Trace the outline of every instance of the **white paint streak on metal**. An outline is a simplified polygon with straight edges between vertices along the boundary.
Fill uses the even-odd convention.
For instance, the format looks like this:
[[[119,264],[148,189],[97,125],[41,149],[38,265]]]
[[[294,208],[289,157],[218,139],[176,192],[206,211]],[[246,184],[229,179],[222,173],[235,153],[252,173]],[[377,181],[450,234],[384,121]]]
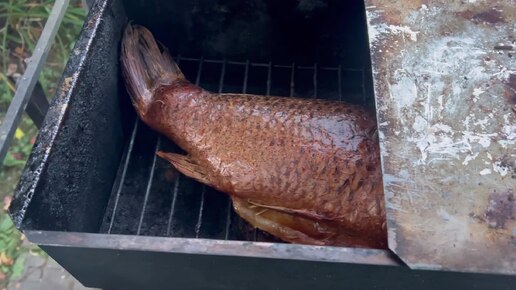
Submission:
[[[401,78],[395,83],[391,85],[390,94],[394,99],[398,107],[398,111],[400,115],[402,109],[408,107],[412,106],[416,100],[418,95],[417,91],[417,87],[415,82],[413,78],[407,76]],[[402,72],[397,72],[394,74],[405,74]]]
[[[509,172],[509,167],[505,166],[504,167],[500,161],[496,161],[498,162],[493,163],[493,171],[499,173],[502,177],[506,176]]]
[[[375,46],[377,41],[389,35],[400,35],[404,39],[406,35],[411,41],[416,42],[417,38],[418,31],[414,31],[408,26],[391,25],[387,25],[384,23],[380,23],[375,25],[368,25],[368,34],[371,45]],[[371,6],[366,8],[366,12],[367,18],[373,20],[379,17],[378,13],[381,11],[370,11],[376,7]]]
[[[502,81],[506,81],[509,79],[510,75],[512,75],[516,74],[516,70],[511,70],[504,66],[500,66],[500,70],[499,72],[494,74],[493,76],[497,77],[498,79]]]
[[[486,64],[483,57],[486,53],[481,42],[472,34],[466,32],[461,35],[452,35],[433,40],[428,49],[431,57],[427,59],[417,58],[403,58],[401,67],[392,74],[394,81],[388,83],[389,96],[396,106],[398,119],[402,126],[403,133],[408,133],[408,138],[419,149],[421,156],[418,164],[422,165],[427,164],[430,155],[438,160],[463,159],[458,157],[462,153],[474,154],[482,148],[488,148],[492,143],[492,138],[499,135],[491,129],[489,118],[478,119],[473,113],[467,116],[462,124],[446,124],[443,114],[454,114],[464,109],[464,100],[460,97],[465,94],[464,80],[476,83],[487,83],[493,76],[507,78],[511,71],[502,66],[496,74],[486,71]],[[419,86],[426,89],[425,95],[419,95],[416,79],[421,75],[426,75],[426,82]],[[470,91],[475,103],[479,98],[486,91],[478,87]],[[388,29],[384,27],[375,31],[381,34],[403,31],[389,26]],[[443,79],[442,75],[456,74],[462,70],[464,77],[459,77],[449,80]],[[424,110],[423,117],[411,108],[422,102]],[[436,121],[432,110],[435,106],[433,100],[437,101],[438,112]],[[438,131],[438,127],[445,125],[453,129],[449,131]],[[507,145],[507,140],[502,140],[501,144]],[[452,88],[446,93],[445,87]],[[411,127],[406,126],[407,122]]]
[[[438,120],[439,119],[443,118],[442,117],[442,113],[444,109],[443,100],[444,95],[440,94],[437,98],[438,100],[439,116]]]
[[[503,126],[501,130],[501,135],[505,136],[504,140],[498,140],[498,144],[499,144],[504,148],[510,148],[509,146],[515,147],[513,146],[516,145],[516,123],[512,123],[509,119],[511,113],[503,115],[504,122]]]
[[[444,221],[448,222],[454,220],[455,218],[451,215],[444,209],[443,208],[439,208],[437,211],[437,215],[443,219]]]
[[[428,124],[427,120],[420,116],[416,116],[415,120],[413,124],[413,129],[417,132],[422,132],[426,130],[428,126]]]
[[[479,154],[477,151],[476,153],[472,154],[466,156],[462,164],[464,165],[468,165],[470,161],[475,160]]]
[[[483,93],[485,92],[485,91],[479,88],[475,88],[473,91],[473,96],[478,97]]]
[[[486,126],[493,117],[494,116],[487,116],[483,119],[479,120],[472,124],[475,126],[480,126],[482,130],[483,129],[486,129]]]
[[[491,138],[499,136],[498,135],[498,133],[478,133],[474,132],[464,131],[463,134],[466,141],[479,144],[485,148],[489,147],[491,143]]]
[[[486,91],[483,90],[478,88],[475,88],[472,94],[473,96],[473,102],[475,102],[475,103],[479,100],[479,96]]]
[[[431,107],[432,99],[431,86],[427,85],[427,96],[425,106],[425,111],[427,116],[426,120],[429,121],[430,121],[433,119],[432,106]]]

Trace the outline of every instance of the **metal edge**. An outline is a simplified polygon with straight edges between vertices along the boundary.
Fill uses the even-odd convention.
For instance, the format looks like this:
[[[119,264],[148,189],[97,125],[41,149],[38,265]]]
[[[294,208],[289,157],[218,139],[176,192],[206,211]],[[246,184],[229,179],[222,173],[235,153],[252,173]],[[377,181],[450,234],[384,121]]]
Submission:
[[[404,265],[388,250],[365,249],[323,246],[317,246],[260,242],[238,241],[203,239],[160,237],[126,235],[67,232],[41,231],[24,231],[29,241],[41,246],[81,248],[110,249],[129,251],[146,251],[170,253],[215,255],[244,257],[326,262],[392,266],[400,266]]]
[[[404,34],[408,34],[409,38],[414,38],[416,34],[425,30],[414,31],[408,26],[403,26],[407,23],[399,22],[410,11],[409,7],[415,11],[419,8],[419,13],[429,11],[429,7],[438,5],[439,1],[432,2],[410,1],[400,6],[392,5],[387,1],[379,0],[365,0],[366,10],[366,23],[368,30],[369,46],[373,71],[373,88],[375,95],[375,102],[377,113],[378,126],[386,128],[385,115],[385,108],[380,108],[391,96],[385,93],[384,88],[385,84],[382,79],[374,77],[374,73],[385,77],[377,67],[385,66],[384,62],[389,59],[387,53],[393,54],[393,50],[385,45],[382,33],[389,32],[394,35],[393,31],[399,28],[403,30],[395,37],[404,38]],[[423,255],[428,254],[411,248],[408,242],[413,242],[410,238],[406,239],[400,234],[398,226],[394,220],[388,217],[387,226],[389,233],[389,250],[399,257],[409,268],[416,270],[451,271],[462,273],[468,273],[494,275],[504,275],[513,276],[515,267],[509,263],[495,259],[489,259],[488,255],[482,256],[482,253],[475,258],[479,261],[491,261],[500,268],[475,267],[465,251],[453,258],[459,263],[461,268],[455,264],[449,265],[442,265],[437,262],[428,263],[420,262],[415,263],[413,259],[420,259]],[[465,11],[452,11],[458,16],[466,18],[473,22],[477,21],[485,25],[495,25],[500,19],[498,14],[504,6],[496,3],[470,1],[468,5],[461,4]],[[385,146],[385,142],[380,142],[382,172],[386,169],[388,153]],[[511,51],[515,45],[504,45],[493,40],[494,51],[501,50]],[[385,179],[389,178],[389,183],[399,182],[395,176],[384,174],[384,185],[388,184]],[[475,14],[468,9],[476,10],[476,4],[480,7],[484,5],[489,9]],[[469,217],[481,222],[486,222],[481,216],[471,212]],[[496,190],[489,197],[488,203],[498,202],[491,197],[500,198],[500,194],[496,195]],[[496,236],[490,233],[484,235],[491,241],[496,240]],[[511,251],[500,251],[501,255],[511,256]],[[511,188],[507,193],[509,201],[513,200]],[[392,205],[389,199],[390,197],[386,195],[385,200],[387,206]],[[484,20],[483,17],[489,17],[495,15],[495,20]],[[435,259],[437,253],[433,252],[427,255]],[[390,23],[385,15],[390,13],[392,18]],[[392,13],[393,7],[399,7],[397,13]],[[510,79],[506,84],[502,84],[511,89]],[[403,51],[401,55],[407,58],[407,52]],[[493,227],[499,236],[501,230]],[[511,241],[514,246],[514,228]],[[406,252],[413,251],[412,256],[408,256]],[[511,111],[516,112],[514,104]],[[479,236],[485,234],[478,231]],[[439,238],[444,235],[434,235]],[[451,254],[447,258],[451,261]],[[386,185],[386,194],[394,194],[388,193]],[[441,225],[446,225],[445,220]],[[471,252],[471,247],[466,249]],[[393,42],[398,43],[397,38]],[[399,10],[403,11],[400,16]],[[451,241],[449,244],[455,246]],[[503,54],[499,51],[498,54]]]
[[[8,211],[15,225],[18,229],[22,229],[22,223],[27,209],[31,201],[36,188],[38,186],[42,172],[46,167],[51,150],[62,125],[68,110],[67,109],[68,103],[74,91],[79,76],[82,72],[84,64],[89,55],[93,52],[88,49],[78,49],[81,47],[90,47],[94,41],[100,23],[103,15],[110,0],[99,0],[94,2],[84,22],[82,30],[78,39],[75,44],[68,61],[54,97],[51,102],[49,110],[42,124],[41,130],[38,134],[32,151],[28,159],[17,187],[13,194],[13,199]]]

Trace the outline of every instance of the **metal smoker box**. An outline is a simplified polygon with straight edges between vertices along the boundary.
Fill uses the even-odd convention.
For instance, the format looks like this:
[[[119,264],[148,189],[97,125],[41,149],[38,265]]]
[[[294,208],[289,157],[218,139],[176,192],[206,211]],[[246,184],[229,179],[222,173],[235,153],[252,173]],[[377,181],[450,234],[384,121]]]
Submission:
[[[423,288],[512,289],[516,283],[515,161],[516,135],[514,32],[515,7],[511,1],[454,4],[443,1],[408,1],[401,3],[386,0],[348,1],[221,1],[147,1],[97,0],[90,11],[16,191],[10,210],[13,220],[32,242],[40,246],[86,286],[113,289],[384,289]],[[313,246],[286,244],[250,227],[233,212],[226,196],[176,173],[153,153],[158,149],[178,152],[178,148],[146,127],[135,116],[119,73],[119,50],[123,28],[130,20],[148,27],[165,46],[169,47],[188,79],[212,91],[324,98],[359,103],[377,109],[389,234],[389,250]]]

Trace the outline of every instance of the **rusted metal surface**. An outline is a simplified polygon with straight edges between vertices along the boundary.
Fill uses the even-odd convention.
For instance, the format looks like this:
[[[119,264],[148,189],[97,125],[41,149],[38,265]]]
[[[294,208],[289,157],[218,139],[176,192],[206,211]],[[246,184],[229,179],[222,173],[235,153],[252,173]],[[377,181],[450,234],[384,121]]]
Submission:
[[[84,233],[36,231],[24,231],[30,241],[41,246],[61,246],[87,248],[95,248],[160,252],[232,256],[236,255],[246,257],[266,258],[313,261],[377,265],[399,266],[400,262],[387,250],[364,249],[354,248],[319,246],[314,246],[258,242],[217,240],[205,239],[157,237],[126,235],[108,235]]]
[[[445,269],[465,271],[516,274],[516,67],[515,45],[516,29],[516,1],[412,1],[366,0],[366,7],[381,146],[390,248],[412,268]]]

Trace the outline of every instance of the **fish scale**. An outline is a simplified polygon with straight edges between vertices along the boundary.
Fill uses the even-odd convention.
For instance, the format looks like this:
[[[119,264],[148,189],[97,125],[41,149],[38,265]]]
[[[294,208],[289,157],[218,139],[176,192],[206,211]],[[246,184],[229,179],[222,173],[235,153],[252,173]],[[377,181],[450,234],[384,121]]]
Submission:
[[[312,244],[385,248],[387,244],[379,150],[374,115],[362,107],[341,102],[289,97],[275,97],[244,94],[223,94],[209,92],[187,81],[168,53],[162,53],[148,30],[140,26],[129,25],[126,29],[122,47],[122,61],[126,83],[139,117],[148,125],[181,147],[188,155],[158,152],[159,156],[168,160],[182,173],[229,195],[238,214],[252,225],[290,242]]]

